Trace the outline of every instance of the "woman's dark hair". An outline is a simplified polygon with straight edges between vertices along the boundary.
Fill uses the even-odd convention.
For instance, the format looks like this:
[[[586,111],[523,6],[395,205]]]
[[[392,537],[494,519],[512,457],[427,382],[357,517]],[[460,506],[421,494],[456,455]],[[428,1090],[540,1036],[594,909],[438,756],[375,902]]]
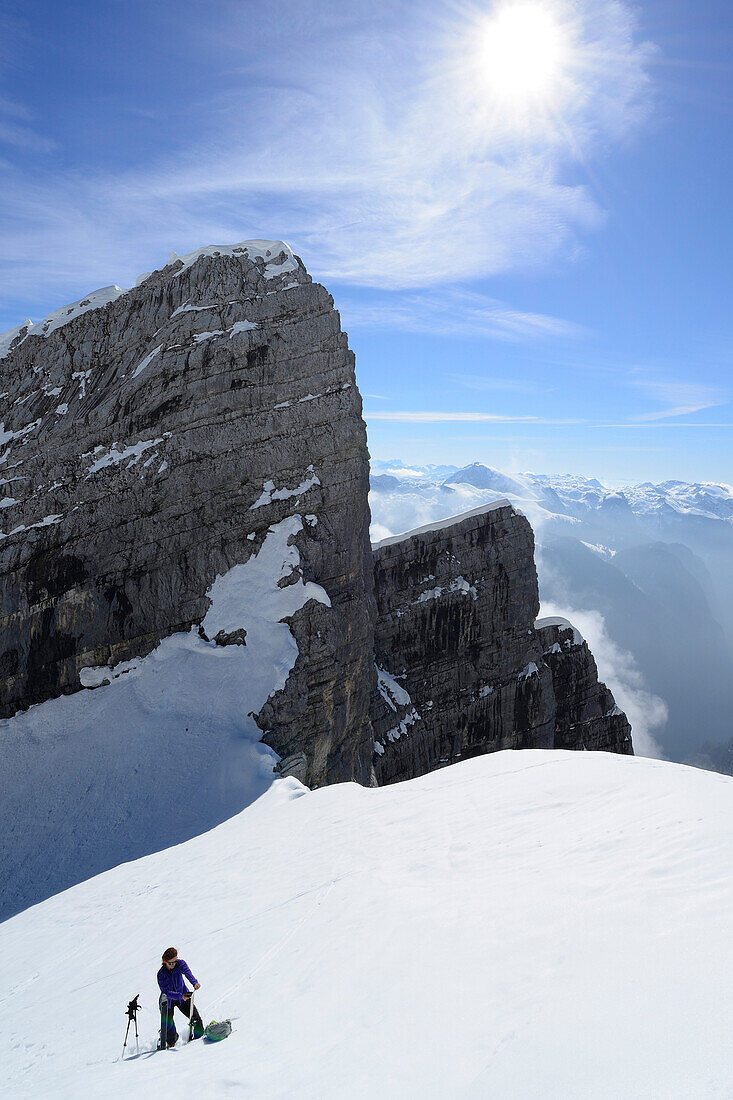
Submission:
[[[163,962],[173,961],[177,956],[178,953],[176,947],[168,947],[163,953],[162,958]]]

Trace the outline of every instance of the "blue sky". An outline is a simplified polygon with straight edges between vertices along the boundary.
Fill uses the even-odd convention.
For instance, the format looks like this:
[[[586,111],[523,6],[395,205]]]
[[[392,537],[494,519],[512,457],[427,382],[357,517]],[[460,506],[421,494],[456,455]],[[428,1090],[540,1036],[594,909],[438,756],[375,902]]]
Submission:
[[[254,237],[284,238],[334,295],[355,352],[373,456],[417,462],[484,462],[510,471],[571,472],[613,479],[733,481],[731,382],[731,201],[733,11],[725,1],[503,0],[499,3],[285,0],[275,6],[233,0],[5,2],[0,18],[0,330],[111,283],[126,286],[175,252]],[[506,49],[505,26],[520,27]]]

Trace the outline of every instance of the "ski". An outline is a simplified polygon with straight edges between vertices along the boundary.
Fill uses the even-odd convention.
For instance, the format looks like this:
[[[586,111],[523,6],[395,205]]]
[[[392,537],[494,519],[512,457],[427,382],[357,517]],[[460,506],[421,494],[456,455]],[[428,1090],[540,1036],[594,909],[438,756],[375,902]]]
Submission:
[[[195,1009],[194,1002],[194,992],[192,989],[190,997],[190,1012],[188,1036],[188,1042],[191,1042],[193,1037],[194,1025],[194,1013]]]
[[[168,1011],[168,999],[166,994],[162,992],[160,999],[161,1022],[159,1043],[158,1050],[167,1050]]]

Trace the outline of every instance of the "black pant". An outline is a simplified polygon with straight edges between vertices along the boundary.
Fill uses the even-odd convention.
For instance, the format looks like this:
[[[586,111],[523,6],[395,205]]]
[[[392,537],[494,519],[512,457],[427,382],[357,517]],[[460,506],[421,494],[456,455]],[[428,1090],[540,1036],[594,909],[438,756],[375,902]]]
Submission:
[[[191,997],[181,1001],[168,1001],[166,1017],[166,1045],[173,1046],[179,1037],[173,1020],[173,1013],[174,1007],[179,1009],[186,1018],[191,1018]],[[204,1033],[204,1025],[195,1005],[193,1011],[193,1038],[200,1038]],[[161,996],[161,1008],[163,1001],[163,996]]]

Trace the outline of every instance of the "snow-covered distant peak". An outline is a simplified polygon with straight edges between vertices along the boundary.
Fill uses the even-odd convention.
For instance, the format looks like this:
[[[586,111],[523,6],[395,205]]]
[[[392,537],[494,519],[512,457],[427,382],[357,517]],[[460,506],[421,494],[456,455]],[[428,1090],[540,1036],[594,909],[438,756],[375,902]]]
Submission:
[[[403,478],[434,479],[446,478],[457,471],[458,467],[454,465],[434,464],[416,465],[404,462],[399,458],[385,460],[371,459],[370,466],[373,473],[382,474]]]
[[[525,481],[505,474],[497,470],[479,463],[473,463],[450,475],[446,480],[446,484],[466,483],[480,489],[490,489],[503,494],[510,493],[520,496],[527,495],[528,487]]]
[[[566,474],[552,475],[523,472],[519,476],[523,478],[527,478],[542,484],[548,484],[559,491],[584,491],[591,490],[601,493],[609,492],[608,487],[595,477],[589,478],[575,474]]]
[[[684,518],[711,520],[733,524],[733,487],[725,483],[668,481],[655,485],[650,482],[615,484],[603,484],[599,479],[570,474],[506,473],[481,463],[473,463],[460,469],[449,467],[445,474],[439,467],[403,462],[395,458],[387,461],[371,460],[371,483],[372,539],[382,539],[426,522],[439,520],[500,497],[507,498],[528,517],[537,533],[547,521],[569,527],[581,523],[621,524],[616,533],[628,534],[639,521],[650,520],[658,525],[677,524]],[[603,535],[593,529],[589,544],[611,557],[615,544],[611,531]]]
[[[40,322],[35,325],[29,318],[20,326],[0,335],[0,359],[5,357],[29,336],[46,337],[57,329],[89,311],[105,306],[119,298],[126,290],[116,285],[112,285],[96,290],[77,301],[64,306],[52,312]]]

